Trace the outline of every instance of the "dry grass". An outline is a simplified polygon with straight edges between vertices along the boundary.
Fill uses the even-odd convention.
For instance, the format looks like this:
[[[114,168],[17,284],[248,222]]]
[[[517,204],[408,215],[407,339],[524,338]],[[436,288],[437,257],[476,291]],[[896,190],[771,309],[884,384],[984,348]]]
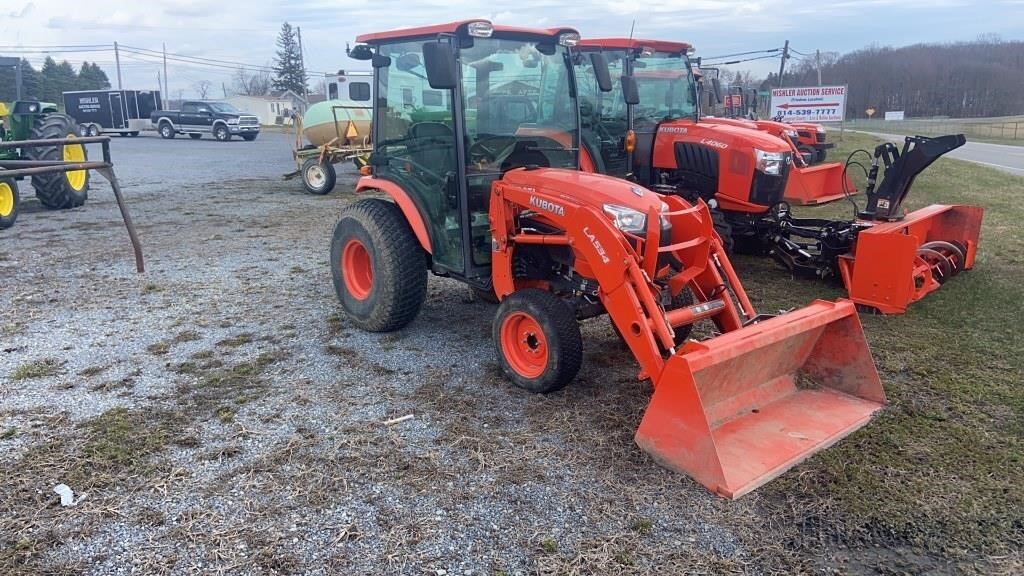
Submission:
[[[11,373],[10,378],[15,381],[20,380],[35,379],[54,376],[60,373],[63,367],[64,362],[58,359],[52,358],[48,358],[26,363],[19,366]]]

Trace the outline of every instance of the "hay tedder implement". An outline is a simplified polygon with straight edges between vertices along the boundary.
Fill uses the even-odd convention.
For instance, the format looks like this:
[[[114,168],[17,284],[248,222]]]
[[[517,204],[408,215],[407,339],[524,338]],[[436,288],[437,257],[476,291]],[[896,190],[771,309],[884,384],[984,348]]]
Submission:
[[[352,324],[370,331],[398,330],[415,319],[426,297],[427,271],[459,280],[500,300],[491,332],[505,375],[519,387],[541,393],[562,389],[576,376],[583,359],[580,320],[608,315],[639,365],[638,377],[652,381],[655,391],[635,436],[636,443],[662,465],[687,474],[722,497],[737,498],[864,425],[886,400],[853,303],[817,301],[804,308],[775,317],[757,315],[723,249],[707,203],[661,195],[627,180],[580,171],[580,135],[571,50],[579,34],[568,27],[542,30],[495,26],[483,19],[359,36],[351,56],[372,61],[375,75],[374,117],[389,120],[375,123],[368,175],[360,179],[356,190],[388,197],[363,199],[345,208],[334,231],[330,258],[335,291]],[[612,90],[607,61],[599,53],[589,57],[602,91]],[[699,342],[687,339],[695,322],[711,320],[720,335]],[[508,78],[516,78],[517,92],[508,93]]]

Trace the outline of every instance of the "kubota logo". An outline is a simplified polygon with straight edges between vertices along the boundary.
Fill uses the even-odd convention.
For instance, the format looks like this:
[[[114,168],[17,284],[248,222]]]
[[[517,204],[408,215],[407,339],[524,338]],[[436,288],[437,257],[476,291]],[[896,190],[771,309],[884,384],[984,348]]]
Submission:
[[[530,205],[542,210],[547,211],[559,216],[565,216],[565,211],[564,207],[544,199],[535,196],[531,196],[529,202]]]
[[[686,134],[688,133],[688,128],[686,127],[664,126],[660,126],[658,131],[663,133]]]
[[[583,231],[590,241],[601,258],[603,263],[607,265],[610,261],[603,246],[594,234],[590,231],[589,227],[584,227]]]
[[[728,144],[712,139],[705,139],[700,140],[702,144],[720,149],[726,149],[729,147]]]

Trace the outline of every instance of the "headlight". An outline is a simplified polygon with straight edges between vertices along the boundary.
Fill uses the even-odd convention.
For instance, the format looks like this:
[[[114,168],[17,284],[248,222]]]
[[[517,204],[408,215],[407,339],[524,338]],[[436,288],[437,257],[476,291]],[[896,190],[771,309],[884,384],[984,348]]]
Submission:
[[[580,39],[579,33],[573,32],[566,32],[558,35],[558,43],[563,46],[570,47],[575,47],[579,43]]]
[[[239,124],[239,118],[229,118],[228,120],[227,118],[227,123],[232,125]]]
[[[779,175],[786,161],[787,157],[786,153],[778,152],[766,152],[755,148],[756,166],[757,170],[769,175]]]
[[[469,23],[467,26],[467,31],[469,35],[475,37],[488,38],[492,36],[493,32],[493,27],[491,23],[487,21],[475,21]]]
[[[786,129],[785,134],[792,139],[797,139],[799,136],[798,132],[793,130],[787,130]]]
[[[826,133],[826,128],[822,125],[817,125],[816,128],[817,133],[821,133],[822,134]]]
[[[605,213],[610,217],[617,228],[625,232],[634,233],[642,233],[646,231],[646,214],[630,208],[612,204],[605,204],[603,207]]]

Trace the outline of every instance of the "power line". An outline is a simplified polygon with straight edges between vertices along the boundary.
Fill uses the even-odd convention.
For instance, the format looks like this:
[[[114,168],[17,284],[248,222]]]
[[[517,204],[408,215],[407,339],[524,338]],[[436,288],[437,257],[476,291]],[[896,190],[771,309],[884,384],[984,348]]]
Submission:
[[[757,57],[745,59],[730,61],[703,63],[702,61],[702,65],[732,65],[747,62],[766,59],[773,59],[777,57],[776,55],[766,55]]]
[[[745,52],[730,54],[711,56],[704,57],[704,59],[711,60],[716,60],[726,58],[756,54],[775,53],[779,52],[783,48],[773,48],[771,49]]]

